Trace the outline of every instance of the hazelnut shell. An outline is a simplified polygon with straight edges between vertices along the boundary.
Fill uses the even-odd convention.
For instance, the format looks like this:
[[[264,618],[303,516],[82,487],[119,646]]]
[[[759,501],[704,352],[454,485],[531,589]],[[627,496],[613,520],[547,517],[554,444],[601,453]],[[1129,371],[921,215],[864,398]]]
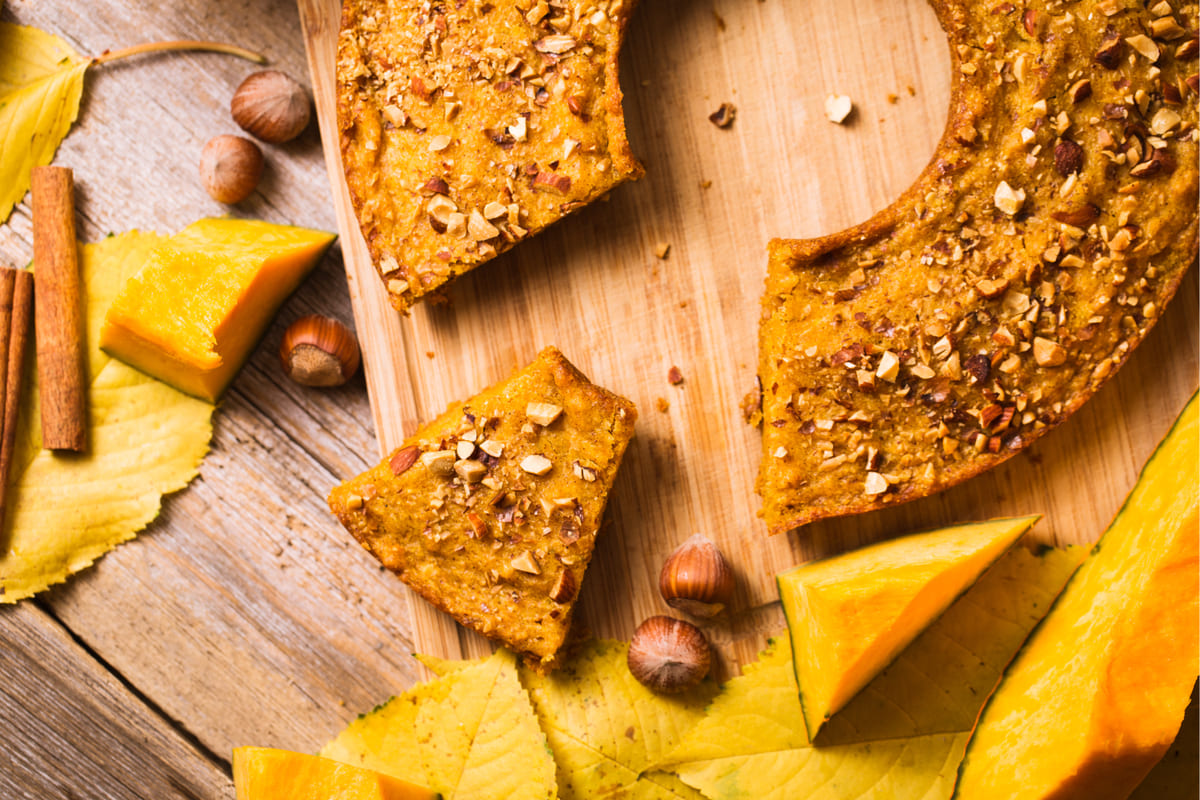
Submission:
[[[285,373],[296,382],[306,386],[319,387],[341,386],[354,375],[360,365],[360,350],[353,333],[339,321],[319,315],[309,315],[298,319],[289,326],[281,342],[280,355]]]
[[[220,135],[210,140],[203,149],[200,160],[200,176],[202,184],[211,197],[219,202],[233,204],[242,201],[255,190],[263,173],[264,167],[263,154],[257,144],[247,138],[231,135]]]
[[[703,633],[694,624],[664,616],[653,616],[644,621],[637,629],[630,643],[627,658],[628,667],[634,678],[653,691],[666,694],[679,693],[699,684],[708,673],[712,662],[712,650]]]
[[[694,534],[672,553],[664,563],[660,573],[659,586],[663,598],[671,607],[696,617],[708,619],[722,613],[732,599],[734,588],[733,573],[723,555],[713,542],[701,534]]]
[[[305,88],[288,75],[276,70],[265,70],[249,75],[237,89],[231,101],[231,113],[236,123],[247,132],[264,141],[272,143],[286,142],[300,135],[308,125],[311,117],[311,101]]]

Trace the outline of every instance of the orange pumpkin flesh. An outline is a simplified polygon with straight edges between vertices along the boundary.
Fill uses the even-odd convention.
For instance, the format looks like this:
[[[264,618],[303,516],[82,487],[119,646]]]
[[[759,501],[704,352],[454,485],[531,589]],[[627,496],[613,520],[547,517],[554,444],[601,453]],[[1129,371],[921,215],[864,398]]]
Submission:
[[[229,219],[205,219],[194,223],[159,246],[138,273],[129,279],[107,313],[101,333],[100,347],[111,355],[188,394],[215,402],[244,362],[285,299],[294,291],[334,240],[333,234],[257,221]]]
[[[791,639],[797,683],[809,737],[813,739],[826,720],[843,707],[967,589],[1038,520],[1036,516],[968,524],[902,537],[822,560],[810,562],[778,575],[777,581]]]
[[[1179,729],[1200,667],[1198,557],[1200,534],[1196,473],[1200,455],[1197,401],[1195,396],[1146,466],[1133,492],[1092,553],[1014,661],[982,713],[962,764],[955,796],[961,798],[1087,798],[1093,800],[1125,798],[1164,755]]]
[[[233,773],[237,800],[440,800],[441,794],[375,771],[316,756],[278,749],[258,747],[239,747],[233,751]]]

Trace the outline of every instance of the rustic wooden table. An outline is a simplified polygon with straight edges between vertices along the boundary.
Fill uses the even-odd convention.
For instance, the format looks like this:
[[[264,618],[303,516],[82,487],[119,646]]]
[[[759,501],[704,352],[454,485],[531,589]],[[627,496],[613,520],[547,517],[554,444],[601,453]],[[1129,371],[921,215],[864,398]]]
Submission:
[[[162,515],[148,530],[64,585],[17,605],[0,607],[0,798],[230,798],[230,748],[249,743],[314,752],[355,716],[419,680],[408,596],[329,516],[324,500],[330,485],[373,464],[379,447],[364,378],[335,391],[307,391],[283,377],[275,353],[286,324],[307,312],[353,318],[341,249],[335,248],[285,307],[215,413],[213,447],[191,487],[166,499]],[[662,175],[615,198],[610,213],[660,221],[680,248],[689,232],[672,197],[682,197],[689,214],[736,232],[746,242],[693,240],[692,263],[726,263],[730,254],[745,259],[745,300],[752,307],[761,283],[763,234],[813,235],[859,220],[905,188],[929,155],[944,115],[947,61],[931,11],[917,0],[896,15],[915,22],[902,35],[859,17],[891,13],[885,0],[862,0],[839,8],[841,0],[810,0],[814,23],[789,48],[800,54],[839,42],[834,59],[790,62],[780,75],[811,74],[813,85],[788,84],[807,99],[775,127],[775,109],[740,75],[738,58],[721,55],[694,74],[656,48],[656,32],[712,37],[724,34],[731,4],[669,3],[646,9],[633,33],[634,65],[655,79],[628,84],[633,144]],[[89,72],[79,121],[55,158],[76,171],[81,239],[137,228],[171,233],[200,217],[231,212],[205,195],[197,180],[198,153],[210,136],[238,132],[228,113],[229,98],[252,64],[219,55],[189,53],[139,58]],[[982,514],[1044,509],[1044,497],[1020,494],[1023,463],[1053,498],[1078,489],[1089,532],[1117,506],[1140,464],[1196,382],[1196,277],[1193,269],[1166,318],[1118,379],[1046,445],[950,500],[889,514],[888,524],[907,526],[976,509]],[[89,55],[144,41],[189,38],[222,39],[262,51],[273,65],[308,83],[309,69],[296,0],[165,0],[159,2],[7,0],[0,18],[48,29]],[[316,124],[296,142],[265,148],[269,166],[260,190],[231,213],[335,231],[337,220]],[[689,115],[720,104],[731,85],[748,133],[768,131],[767,144],[784,151],[783,167],[756,177],[704,144],[710,128],[702,116],[688,159],[676,159],[666,133],[643,122],[663,107]],[[638,399],[648,424],[647,448],[704,426],[708,407],[687,406],[683,421],[653,414],[652,395]],[[730,23],[728,47],[757,51],[756,37],[776,36],[772,14],[799,14],[795,6],[757,4],[753,24]],[[24,264],[32,253],[28,202],[0,230],[0,263]],[[822,120],[820,106],[826,87],[866,101],[852,138]],[[883,52],[888,82],[857,60],[873,53],[870,35],[897,40]],[[827,155],[850,141],[873,166],[869,174]],[[682,480],[671,490],[707,509],[704,487]],[[781,202],[750,208],[749,221],[731,213],[738,203],[759,204],[766,184]],[[707,85],[683,113],[684,74]],[[752,379],[752,358],[737,360],[738,396]],[[839,528],[830,524],[802,547],[827,547]],[[1116,466],[1098,481],[1089,466],[1113,453]],[[730,335],[753,342],[752,316]],[[700,177],[717,179],[714,196],[694,189]],[[509,261],[528,273],[541,251]],[[569,224],[590,237],[596,217]],[[855,536],[875,537],[884,523],[875,520]],[[771,545],[780,557],[791,557],[782,538]],[[750,449],[741,470],[748,475],[756,458]],[[800,130],[812,137],[801,147],[791,136]],[[655,269],[650,256],[628,270]],[[548,253],[563,244],[548,233]]]

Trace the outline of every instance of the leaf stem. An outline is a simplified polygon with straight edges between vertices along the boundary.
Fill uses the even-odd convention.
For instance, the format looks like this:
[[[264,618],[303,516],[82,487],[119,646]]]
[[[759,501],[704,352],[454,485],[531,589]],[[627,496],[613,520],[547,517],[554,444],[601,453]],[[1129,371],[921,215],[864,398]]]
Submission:
[[[259,64],[266,64],[266,58],[261,54],[233,45],[215,42],[191,40],[171,41],[146,43],[107,52],[93,58],[93,63],[99,65],[134,56],[155,52],[196,50],[222,53],[235,56]]]

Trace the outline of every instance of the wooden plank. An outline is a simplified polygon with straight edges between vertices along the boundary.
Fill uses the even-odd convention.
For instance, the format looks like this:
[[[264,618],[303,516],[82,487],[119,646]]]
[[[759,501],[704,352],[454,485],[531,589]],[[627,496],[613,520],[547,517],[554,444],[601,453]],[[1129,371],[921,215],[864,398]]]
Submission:
[[[417,681],[404,587],[360,548],[328,513],[324,500],[330,486],[374,461],[375,436],[362,378],[331,392],[301,388],[283,377],[276,353],[287,322],[314,311],[352,320],[342,262],[336,248],[282,310],[215,415],[214,443],[197,479],[187,490],[166,499],[162,517],[140,536],[39,600],[79,642],[76,663],[60,667],[64,682],[77,674],[82,690],[95,669],[116,675],[208,751],[225,760],[233,746],[257,743],[314,752],[357,714]],[[185,54],[145,58],[89,73],[81,117],[56,158],[74,167],[80,194],[80,235],[86,242],[135,227],[170,233],[203,216],[230,214],[329,229],[335,228],[316,125],[291,144],[264,147],[269,168],[257,194],[234,208],[210,200],[197,180],[197,159],[207,138],[236,130],[227,108],[234,89],[256,65],[222,56]],[[303,80],[306,72],[296,7],[290,0],[234,0],[216,7],[171,0],[153,8],[112,1],[82,7],[60,4],[9,4],[3,15],[63,35],[84,53],[139,41],[203,36],[261,48],[276,66]],[[32,250],[27,205],[20,205],[9,224],[0,226],[0,259],[24,264]],[[12,769],[13,781],[59,780],[77,794],[88,794],[85,770],[76,783],[42,761],[24,761]],[[40,729],[21,720],[13,738],[38,747]],[[145,746],[129,726],[114,727],[133,753]],[[136,699],[113,706],[112,716],[139,719]],[[59,790],[15,796],[64,796]]]
[[[709,534],[729,556],[740,579],[733,618],[708,627],[729,663],[749,660],[782,621],[773,604],[773,573],[795,562],[897,533],[965,519],[1040,510],[1048,516],[1039,535],[1062,543],[1096,539],[1136,476],[1136,470],[1196,384],[1196,303],[1177,302],[1122,376],[1060,431],[1002,468],[945,494],[885,512],[817,524],[785,537],[766,538],[753,489],[761,439],[740,418],[739,402],[754,385],[758,313],[767,241],[774,236],[815,236],[857,222],[901,193],[923,167],[944,125],[949,91],[948,53],[931,9],[917,0],[807,0],[801,3],[642,4],[632,24],[623,63],[627,116],[633,148],[645,161],[648,175],[462,279],[449,292],[449,307],[418,307],[405,319],[390,309],[354,222],[342,178],[336,133],[333,62],[339,13],[338,0],[301,0],[300,4],[355,313],[368,364],[368,384],[381,445],[386,451],[446,404],[498,379],[546,344],[555,343],[594,380],[634,399],[641,411],[637,432],[611,498],[610,517],[581,596],[581,618],[598,635],[626,638],[643,617],[666,610],[655,585],[662,559],[695,530]],[[474,652],[419,602],[414,629],[417,647],[446,656]],[[832,125],[823,118],[824,99],[831,92],[852,96],[857,110],[847,126]],[[706,117],[726,100],[739,109],[732,128],[719,130]],[[668,368],[678,365],[686,379],[678,388],[666,383]],[[672,244],[668,259],[654,259],[656,242]],[[1180,295],[1195,298],[1193,276]],[[660,397],[671,404],[665,413],[654,410]]]
[[[4,766],[0,771],[0,796],[11,798],[100,796],[112,800],[137,800],[141,798],[212,798],[232,795],[226,766],[181,736],[170,724],[98,664],[61,627],[30,603],[0,609],[0,687],[0,717],[5,729]]]

